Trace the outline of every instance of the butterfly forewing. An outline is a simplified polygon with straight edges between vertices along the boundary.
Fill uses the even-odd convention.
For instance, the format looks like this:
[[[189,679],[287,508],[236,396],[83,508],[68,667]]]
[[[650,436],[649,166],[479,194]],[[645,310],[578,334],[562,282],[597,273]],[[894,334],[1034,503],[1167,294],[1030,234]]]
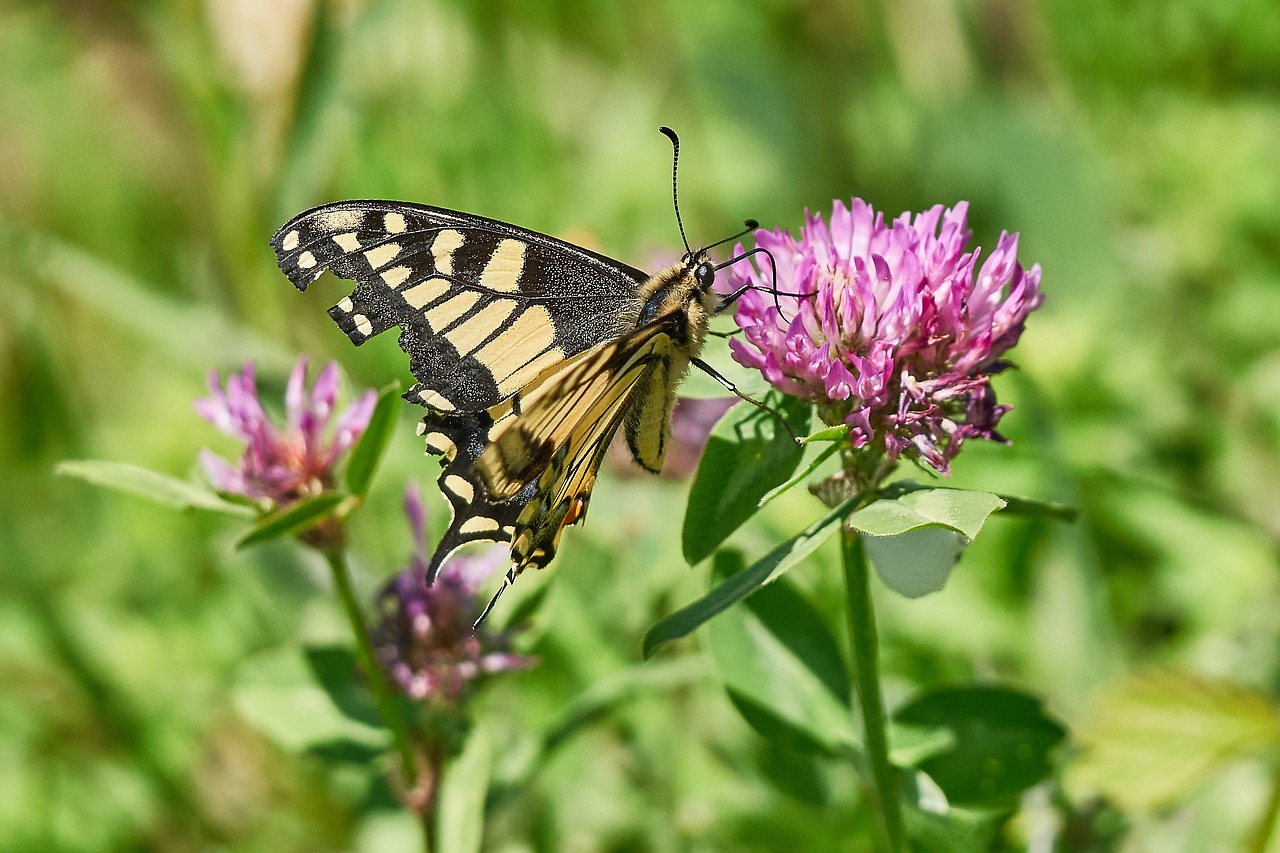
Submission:
[[[299,289],[305,289],[326,270],[357,282],[356,288],[329,312],[356,345],[397,325],[417,383],[405,397],[440,412],[481,412],[507,398],[548,368],[621,333],[619,307],[634,302],[638,283],[646,278],[640,271],[551,237],[481,217],[433,207],[396,202],[361,201],[330,204],[302,213],[281,227],[272,240],[280,267]]]

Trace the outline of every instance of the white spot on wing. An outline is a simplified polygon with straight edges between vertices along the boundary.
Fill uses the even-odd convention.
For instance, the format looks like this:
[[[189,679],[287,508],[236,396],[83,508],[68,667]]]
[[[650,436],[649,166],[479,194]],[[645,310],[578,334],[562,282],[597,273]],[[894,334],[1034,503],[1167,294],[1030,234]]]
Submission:
[[[381,245],[369,250],[364,253],[366,259],[372,268],[376,270],[384,266],[396,257],[400,252],[400,248],[399,244],[393,242]]]
[[[473,500],[474,494],[474,486],[459,475],[448,475],[444,481],[444,486],[465,502],[469,503]]]
[[[352,252],[358,249],[360,245],[357,235],[353,231],[333,236],[334,241],[344,252]]]
[[[353,309],[353,303],[350,297],[343,297],[337,304],[337,308],[344,313],[350,313]]]
[[[481,295],[472,291],[465,291],[438,306],[426,312],[426,320],[433,330],[440,332],[470,311],[479,300]]]
[[[452,274],[452,253],[464,243],[465,237],[461,232],[451,229],[445,229],[439,233],[433,242],[431,249],[436,269],[441,273],[447,275]]]
[[[448,284],[438,279],[429,279],[403,291],[401,295],[410,306],[419,310],[448,291]]]
[[[474,352],[475,358],[488,367],[502,390],[507,390],[508,380],[518,373],[519,377],[512,385],[517,388],[536,375],[540,369],[553,361],[563,359],[563,353],[558,351],[549,359],[538,359],[538,366],[531,369],[522,369],[554,343],[555,329],[550,313],[543,305],[532,305],[525,309],[490,342]]]
[[[296,229],[289,232],[283,239],[281,246],[284,251],[291,251],[299,246],[300,240],[300,231]]]
[[[482,287],[501,292],[513,292],[517,289],[518,279],[523,269],[525,252],[527,245],[524,241],[509,238],[501,240],[482,272],[478,283]]]
[[[352,318],[358,332],[365,337],[369,337],[372,333],[372,325],[368,318],[362,314],[355,314]]]
[[[390,233],[402,233],[406,228],[406,222],[403,215],[397,212],[391,212],[384,215],[384,228]]]
[[[316,266],[317,262],[315,256],[310,252],[308,251],[301,254],[298,259],[298,266],[303,269],[310,269]]]
[[[444,412],[452,411],[456,408],[453,403],[437,392],[429,389],[425,389],[419,393],[419,400],[425,405]]]
[[[325,231],[335,232],[342,231],[354,231],[359,229],[363,222],[364,216],[364,211],[356,209],[342,209],[338,210],[332,210],[316,215],[313,221],[318,228]]]
[[[476,516],[469,519],[460,526],[459,532],[464,534],[477,533],[486,533],[499,530],[500,526],[497,522],[489,518]]]
[[[383,281],[389,286],[393,288],[397,287],[406,281],[411,276],[411,269],[406,266],[397,266],[384,271],[381,274]]]

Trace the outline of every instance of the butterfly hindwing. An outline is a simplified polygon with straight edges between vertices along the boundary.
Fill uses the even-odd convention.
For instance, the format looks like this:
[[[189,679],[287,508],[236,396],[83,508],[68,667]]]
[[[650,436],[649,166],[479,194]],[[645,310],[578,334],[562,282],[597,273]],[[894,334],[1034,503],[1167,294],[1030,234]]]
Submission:
[[[636,407],[647,408],[652,398],[638,393],[658,377],[682,373],[681,354],[670,333],[669,324],[660,320],[582,355],[546,376],[521,398],[522,414],[500,425],[474,465],[488,494],[498,499],[521,500],[531,485],[537,485],[515,520],[512,547],[515,575],[528,566],[544,567],[554,555],[563,528],[580,520],[585,514],[596,475],[613,435]],[[669,410],[652,416],[647,411],[637,417],[652,422],[664,436],[669,429]]]
[[[405,397],[440,412],[481,412],[509,397],[549,367],[620,334],[644,273],[549,236],[477,216],[428,206],[397,202],[361,201],[324,205],[299,215],[281,227],[272,240],[280,267],[297,287],[304,290],[327,269],[358,284],[329,313],[356,345],[397,325],[417,383]]]
[[[456,549],[471,542],[484,541],[510,543],[514,534],[516,520],[537,489],[532,484],[510,499],[499,502],[491,498],[475,469],[475,462],[489,442],[495,427],[512,416],[510,407],[502,406],[486,412],[445,414],[430,412],[418,426],[429,453],[441,456],[442,470],[438,480],[439,487],[450,506],[452,517],[427,567],[428,582],[432,581],[446,557]]]
[[[467,543],[488,540],[511,544],[514,562],[512,577],[530,566],[541,568],[553,558],[563,529],[584,516],[597,471],[611,439],[623,421],[633,419],[630,410],[649,401],[637,393],[672,368],[674,347],[660,322],[575,357],[526,386],[518,399],[521,414],[515,415],[513,400],[482,413],[429,413],[420,427],[429,452],[443,457],[439,485],[454,515],[432,558],[427,577],[432,577],[449,553]],[[665,421],[657,426],[666,435]]]

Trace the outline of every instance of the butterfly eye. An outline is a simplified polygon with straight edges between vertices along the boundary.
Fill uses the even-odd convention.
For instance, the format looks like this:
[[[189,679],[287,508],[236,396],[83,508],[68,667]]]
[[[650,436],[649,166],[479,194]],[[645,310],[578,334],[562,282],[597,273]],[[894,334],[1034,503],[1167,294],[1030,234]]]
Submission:
[[[694,273],[695,279],[701,288],[706,289],[710,287],[714,280],[714,267],[708,262],[703,261],[695,270]]]

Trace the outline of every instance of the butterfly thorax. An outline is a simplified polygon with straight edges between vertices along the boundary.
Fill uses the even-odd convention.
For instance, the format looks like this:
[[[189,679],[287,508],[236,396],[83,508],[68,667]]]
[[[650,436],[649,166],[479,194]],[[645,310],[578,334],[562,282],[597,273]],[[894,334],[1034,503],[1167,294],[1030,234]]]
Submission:
[[[709,321],[717,300],[713,291],[714,269],[706,250],[699,250],[653,275],[640,285],[637,292],[637,310],[620,318],[626,325],[619,332],[624,334],[664,318],[670,323],[673,342],[690,357],[696,356],[703,346]]]

